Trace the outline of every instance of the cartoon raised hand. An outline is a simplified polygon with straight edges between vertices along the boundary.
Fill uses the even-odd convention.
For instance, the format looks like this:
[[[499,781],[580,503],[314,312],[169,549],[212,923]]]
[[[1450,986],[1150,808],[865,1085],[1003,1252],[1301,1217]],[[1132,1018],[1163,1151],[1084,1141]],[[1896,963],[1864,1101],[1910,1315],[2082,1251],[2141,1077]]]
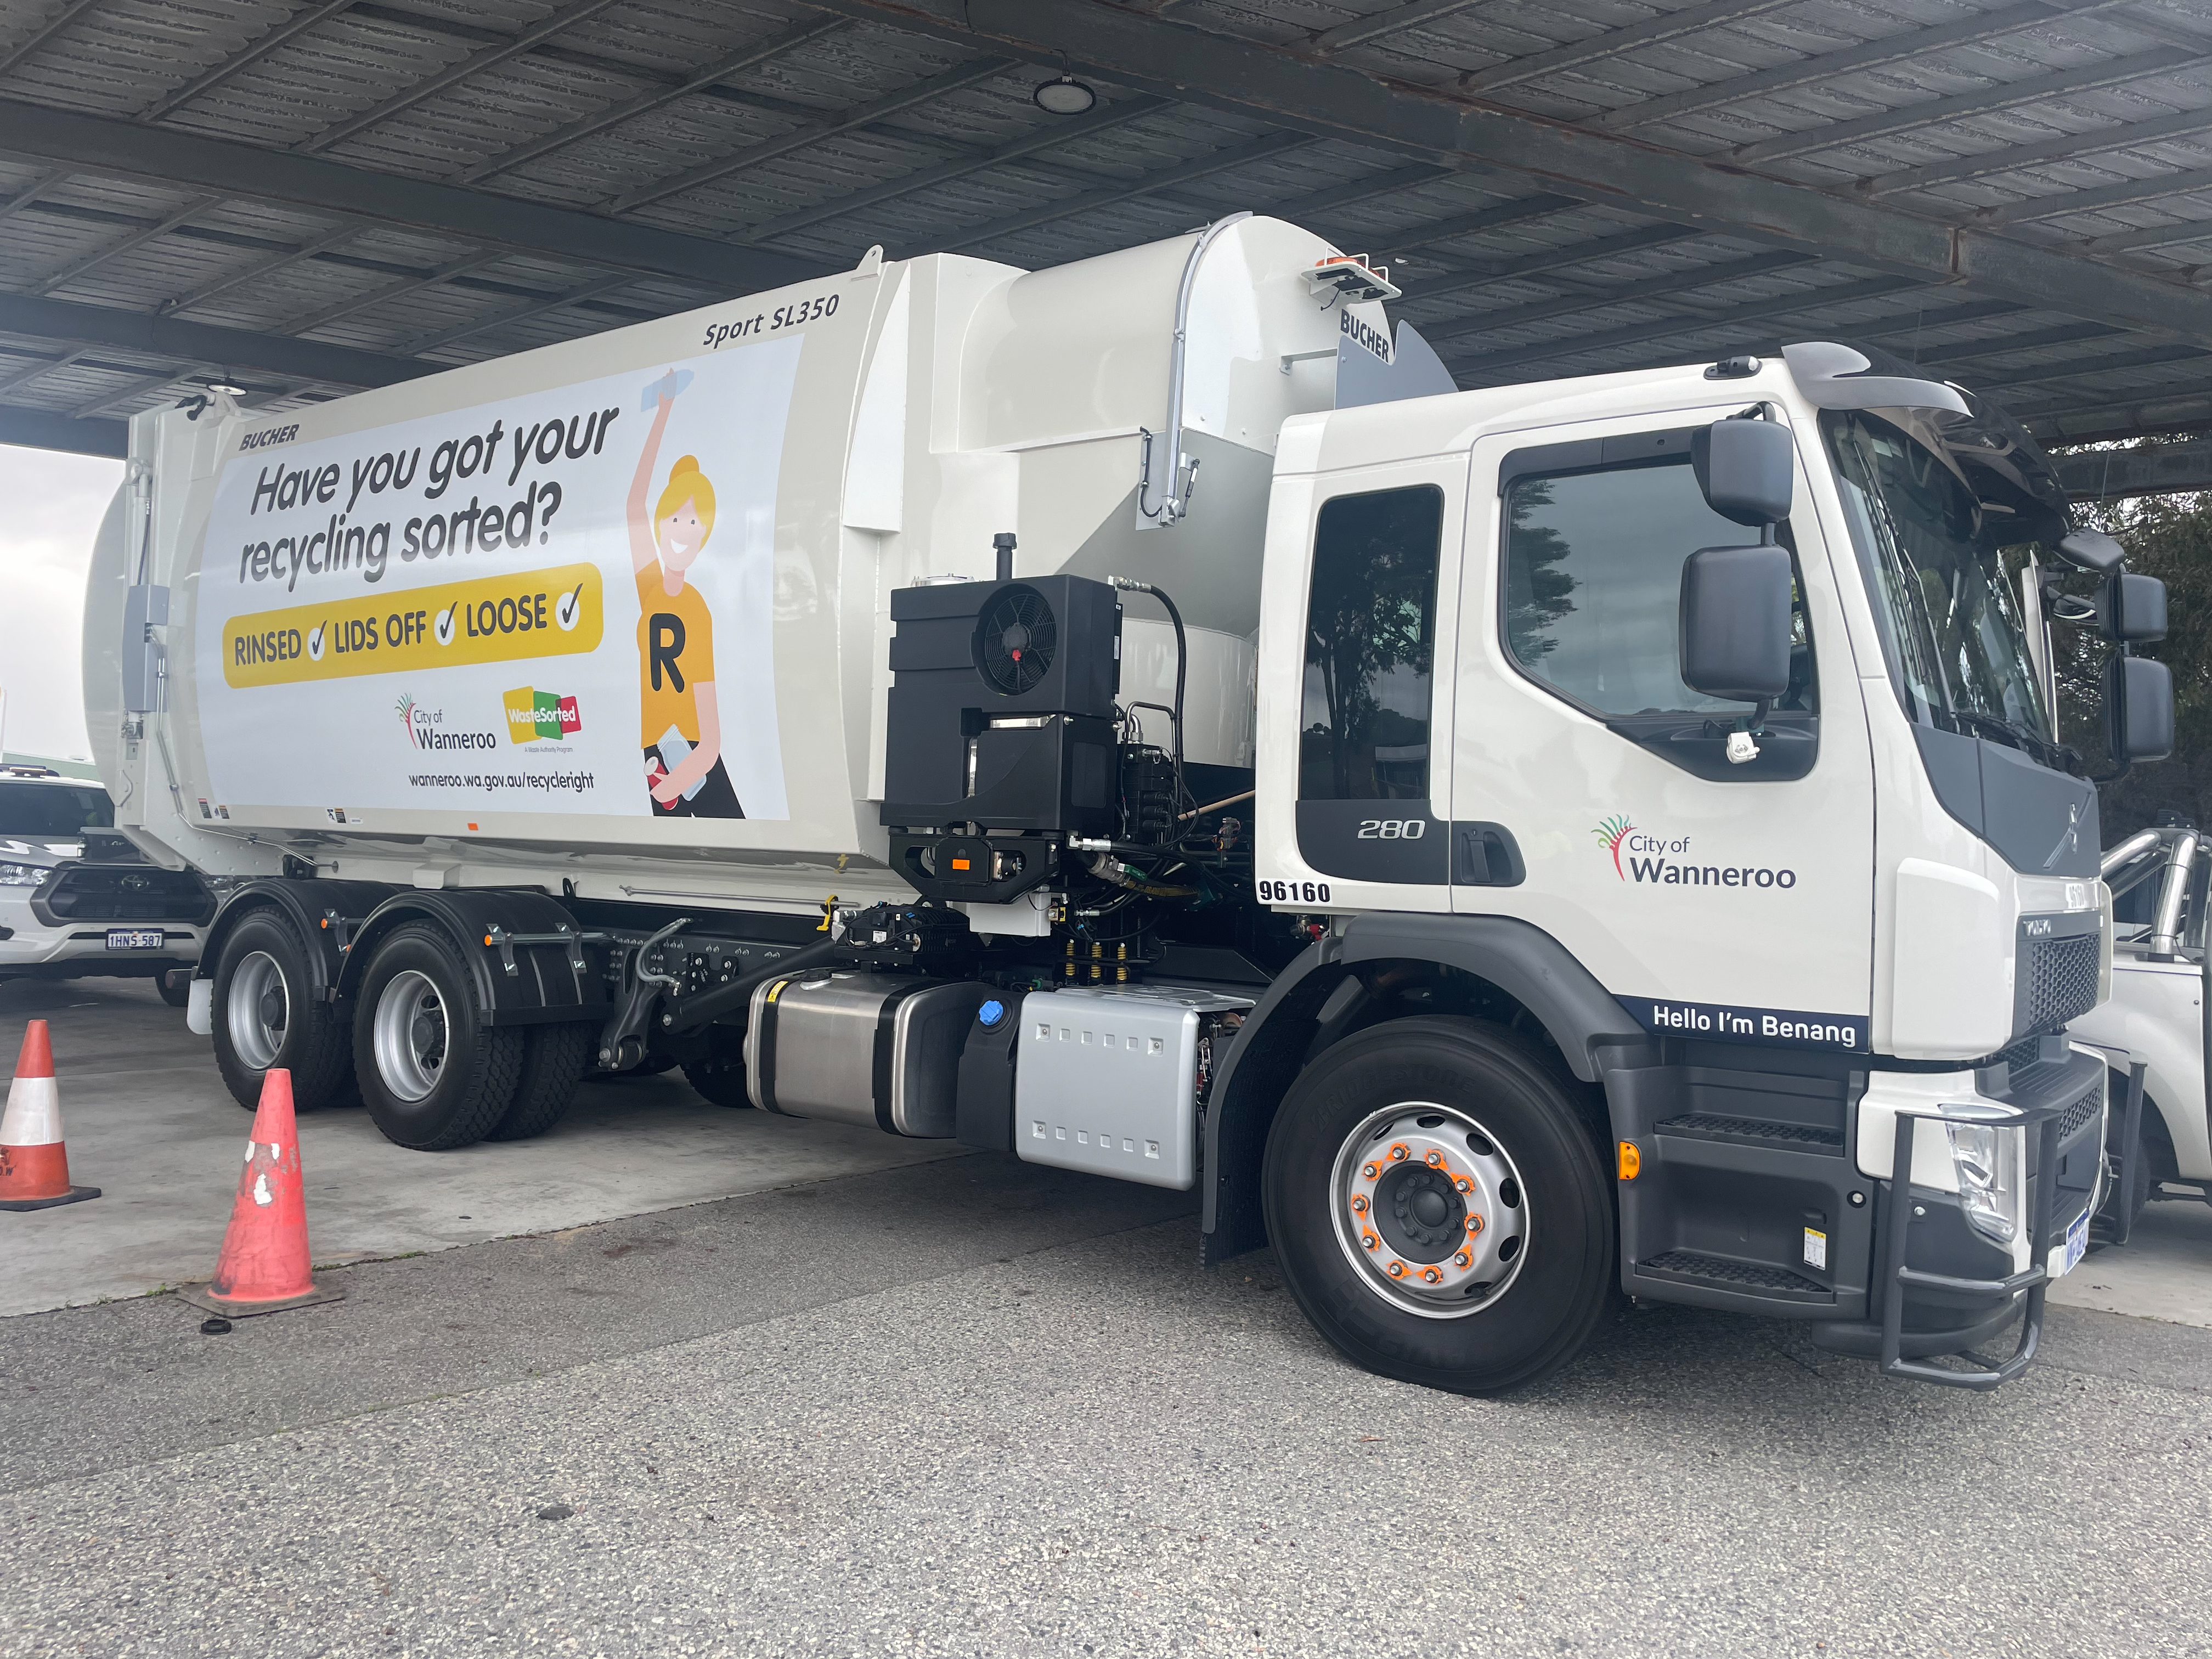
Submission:
[[[672,369],[662,376],[647,385],[641,396],[641,409],[642,412],[652,412],[656,404],[671,404],[691,382],[693,376],[690,371]]]

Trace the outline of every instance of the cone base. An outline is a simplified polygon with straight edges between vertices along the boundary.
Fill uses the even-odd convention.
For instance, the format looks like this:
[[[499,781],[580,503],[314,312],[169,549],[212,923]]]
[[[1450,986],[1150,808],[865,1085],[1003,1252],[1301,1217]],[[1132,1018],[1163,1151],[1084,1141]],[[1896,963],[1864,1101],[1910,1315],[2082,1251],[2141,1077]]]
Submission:
[[[341,1300],[346,1293],[342,1290],[317,1285],[300,1296],[263,1301],[249,1301],[216,1296],[204,1283],[179,1286],[177,1294],[181,1301],[192,1307],[234,1319],[282,1311]]]
[[[46,1197],[29,1199],[0,1199],[0,1211],[35,1211],[95,1199],[101,1195],[100,1188],[87,1186],[73,1186],[65,1193]]]

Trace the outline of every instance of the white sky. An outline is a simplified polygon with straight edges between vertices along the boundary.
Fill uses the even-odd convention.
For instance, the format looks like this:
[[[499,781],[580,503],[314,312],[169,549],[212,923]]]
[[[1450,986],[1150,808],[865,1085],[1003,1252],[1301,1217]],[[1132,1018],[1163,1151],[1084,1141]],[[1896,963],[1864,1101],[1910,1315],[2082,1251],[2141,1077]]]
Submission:
[[[87,569],[98,526],[124,471],[121,461],[0,445],[0,686],[7,691],[4,740],[6,750],[75,759],[88,754],[82,691],[81,629]]]

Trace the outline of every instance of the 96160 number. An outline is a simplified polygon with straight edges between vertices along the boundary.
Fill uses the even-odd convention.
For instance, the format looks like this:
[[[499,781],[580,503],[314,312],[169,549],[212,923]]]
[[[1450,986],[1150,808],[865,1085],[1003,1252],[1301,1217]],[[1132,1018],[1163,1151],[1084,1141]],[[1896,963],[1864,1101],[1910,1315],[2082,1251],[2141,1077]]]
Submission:
[[[1297,882],[1261,878],[1255,884],[1261,902],[1277,903],[1301,902],[1326,904],[1330,899],[1330,887],[1327,882]]]

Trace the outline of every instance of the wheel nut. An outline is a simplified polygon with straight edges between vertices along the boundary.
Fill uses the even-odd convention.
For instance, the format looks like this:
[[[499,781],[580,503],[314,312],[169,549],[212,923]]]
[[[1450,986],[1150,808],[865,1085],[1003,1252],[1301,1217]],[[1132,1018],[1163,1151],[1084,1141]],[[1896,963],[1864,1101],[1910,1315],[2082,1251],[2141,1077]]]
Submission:
[[[1363,1166],[1362,1175],[1366,1178],[1374,1179],[1379,1172],[1379,1167],[1372,1163]]]
[[[1469,1253],[1463,1251],[1457,1254],[1454,1258],[1455,1265],[1463,1269],[1468,1267],[1471,1261],[1471,1256]]]
[[[1432,1285],[1438,1283],[1442,1275],[1437,1268],[1431,1267],[1424,1270],[1421,1276],[1424,1280]]]
[[[1392,1146],[1389,1152],[1389,1157],[1392,1161],[1401,1161],[1408,1155],[1408,1149],[1401,1145]]]
[[[1462,1176],[1455,1178],[1455,1189],[1462,1194],[1470,1191],[1472,1184],[1467,1178]]]
[[[1368,1201],[1365,1195],[1354,1195],[1352,1200],[1352,1208],[1355,1213],[1364,1213],[1368,1207]]]
[[[1370,1232],[1363,1234],[1363,1246],[1370,1252],[1379,1249],[1379,1240],[1376,1235]]]
[[[1443,1161],[1441,1152],[1432,1150],[1425,1155],[1425,1162],[1432,1167],[1441,1165]]]
[[[1400,1278],[1404,1275],[1406,1269],[1403,1262],[1393,1261],[1389,1266],[1388,1272],[1394,1278]]]
[[[1471,1236],[1479,1235],[1483,1229],[1484,1224],[1482,1218],[1479,1215],[1470,1215],[1468,1218],[1466,1225],[1468,1233]]]

